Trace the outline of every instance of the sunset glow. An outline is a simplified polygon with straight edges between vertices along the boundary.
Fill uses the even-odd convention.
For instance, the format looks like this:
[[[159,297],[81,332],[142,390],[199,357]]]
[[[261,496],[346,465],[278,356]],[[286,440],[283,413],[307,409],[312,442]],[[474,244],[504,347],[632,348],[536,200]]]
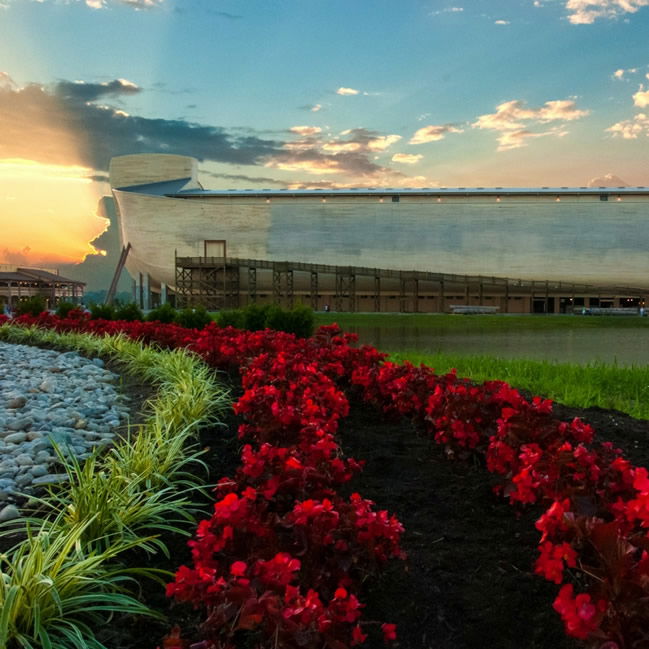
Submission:
[[[48,264],[79,261],[94,250],[88,243],[106,228],[106,220],[95,216],[99,193],[95,184],[89,177],[91,170],[80,166],[67,166],[39,163],[32,160],[6,159],[0,161],[0,225],[2,233],[2,244],[0,248],[0,263],[29,264]]]

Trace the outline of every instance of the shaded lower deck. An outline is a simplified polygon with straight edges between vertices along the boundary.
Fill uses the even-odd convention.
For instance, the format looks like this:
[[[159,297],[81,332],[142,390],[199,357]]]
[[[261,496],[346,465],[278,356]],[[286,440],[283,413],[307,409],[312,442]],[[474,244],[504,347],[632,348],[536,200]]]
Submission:
[[[260,260],[216,257],[175,257],[175,304],[180,308],[201,304],[209,310],[236,308],[253,303],[273,303],[288,308],[300,302],[320,311],[329,309],[341,312],[375,312],[438,313],[451,312],[456,305],[493,307],[498,313],[565,313],[582,308],[643,308],[649,290],[635,287],[606,286],[539,280],[524,280],[508,278],[346,266],[335,266],[300,262]]]

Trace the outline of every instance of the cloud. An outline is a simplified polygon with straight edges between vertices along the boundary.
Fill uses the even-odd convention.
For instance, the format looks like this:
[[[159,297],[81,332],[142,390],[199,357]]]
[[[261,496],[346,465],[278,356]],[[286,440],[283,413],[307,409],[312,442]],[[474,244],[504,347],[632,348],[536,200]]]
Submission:
[[[420,144],[437,141],[444,139],[447,134],[452,133],[461,133],[465,131],[452,124],[446,124],[444,125],[428,125],[417,130],[409,141],[410,144]]]
[[[313,126],[294,126],[289,129],[290,132],[300,135],[305,136],[309,136],[318,134],[323,130],[319,127]]]
[[[563,122],[576,120],[588,115],[590,111],[577,109],[574,100],[557,100],[547,101],[541,108],[533,109],[527,108],[522,100],[513,100],[497,105],[495,113],[482,115],[472,124],[473,128],[493,130],[501,133],[498,138],[498,152],[526,146],[528,140],[540,137],[552,136],[563,137],[568,133],[559,126],[543,131],[530,131],[530,125],[543,125],[557,121]]]
[[[307,104],[299,107],[300,110],[303,110],[311,112],[319,112],[324,107],[320,104]]]
[[[612,134],[613,137],[620,137],[624,139],[636,139],[643,134],[649,136],[649,116],[643,113],[639,113],[632,118],[633,119],[621,121],[607,128],[606,131]]]
[[[63,0],[66,4],[83,2],[88,7],[96,10],[105,9],[112,6],[121,5],[130,7],[136,10],[143,10],[154,9],[160,7],[164,4],[165,0]],[[0,3],[0,8],[4,8],[8,7],[12,0],[2,0]],[[47,0],[36,0],[37,2],[42,3]]]
[[[340,176],[337,180],[324,181],[327,187],[362,186],[422,186],[427,181],[419,177],[414,178],[379,164],[375,160],[378,155],[400,140],[401,136],[393,134],[384,135],[366,128],[355,128],[342,131],[338,136],[329,138],[306,136],[285,144],[283,154],[270,156],[265,162],[265,166],[285,171],[306,173],[318,176]],[[304,184],[294,182],[290,186]],[[308,183],[313,186],[318,183]]]
[[[0,251],[0,261],[4,263],[20,266],[29,266],[34,264],[34,260],[30,258],[31,247],[25,246],[23,249],[17,250],[5,248]]]
[[[103,9],[116,4],[128,6],[136,10],[151,9],[161,6],[165,0],[85,0],[85,4],[92,9]]]
[[[494,24],[499,25],[509,25],[510,23],[510,21],[504,20],[496,20],[494,23]]]
[[[16,84],[8,73],[4,71],[0,71],[0,88],[11,89],[15,88]]]
[[[649,5],[649,0],[567,0],[565,7],[570,13],[568,17],[569,22],[573,24],[593,24],[598,18],[614,19],[627,13],[635,13],[641,8]]]
[[[141,88],[131,81],[124,79],[116,79],[108,82],[98,83],[90,83],[83,81],[59,81],[56,86],[56,91],[58,96],[74,101],[92,102],[101,97],[106,96],[133,95],[141,92]]]
[[[433,16],[440,15],[446,13],[460,13],[464,11],[464,7],[451,6],[453,7],[448,7],[443,9],[434,11],[429,14]]]
[[[415,164],[420,161],[424,156],[420,154],[413,154],[397,153],[392,156],[391,160],[394,162],[406,164]]]
[[[603,176],[594,178],[587,183],[587,187],[626,187],[630,185],[614,174],[608,173]]]
[[[503,132],[497,139],[499,145],[497,149],[500,152],[523,147],[527,145],[527,140],[550,136],[562,137],[567,135],[567,131],[558,128],[554,128],[547,131],[541,132],[534,132],[523,129]]]
[[[0,79],[0,123],[3,127],[0,142],[0,159],[12,158],[35,161],[44,164],[69,165],[71,160],[86,169],[85,178],[107,171],[110,158],[118,155],[142,153],[171,153],[194,156],[202,161],[273,168],[293,173],[292,182],[300,181],[299,173],[337,176],[334,182],[375,185],[385,182],[392,186],[414,183],[411,177],[377,162],[402,136],[360,128],[348,129],[334,136],[324,134],[319,126],[299,125],[269,134],[249,128],[230,128],[201,124],[181,119],[172,120],[138,116],[108,104],[113,100],[124,100],[147,91],[122,78],[100,83],[63,80],[49,86],[34,84],[18,87],[5,73]]]
[[[619,80],[623,80],[625,76],[625,74],[634,74],[638,72],[638,68],[630,68],[626,69],[616,69],[612,76],[613,78]]]
[[[111,157],[123,154],[152,152],[190,154],[200,159],[236,164],[260,164],[267,156],[282,152],[283,141],[264,139],[253,132],[238,133],[234,130],[216,126],[208,126],[182,120],[155,119],[132,115],[110,106],[95,104],[94,100],[135,94],[141,90],[135,85],[122,79],[101,83],[91,83],[60,81],[52,86],[33,84],[20,88],[7,83],[0,85],[0,120],[3,136],[0,140],[0,158],[21,158],[56,164],[68,164],[70,150],[77,149],[79,153],[77,162],[93,169],[106,170]]]
[[[242,174],[233,174],[210,172],[200,172],[206,175],[218,179],[241,181],[257,185],[263,185],[287,187],[288,183],[285,181],[263,176],[253,176]]]
[[[643,108],[649,106],[649,89],[644,90],[644,86],[641,85],[638,91],[633,95],[634,105],[640,108]]]
[[[479,116],[477,121],[472,126],[479,129],[510,130],[523,128],[523,122],[532,120],[544,123],[557,120],[568,121],[579,119],[589,114],[589,111],[577,109],[574,100],[558,100],[546,101],[542,108],[534,109],[526,108],[524,102],[520,100],[512,100],[498,105],[495,113]]]
[[[360,92],[359,90],[352,88],[343,87],[339,87],[336,91],[336,94],[346,96],[358,95]]]

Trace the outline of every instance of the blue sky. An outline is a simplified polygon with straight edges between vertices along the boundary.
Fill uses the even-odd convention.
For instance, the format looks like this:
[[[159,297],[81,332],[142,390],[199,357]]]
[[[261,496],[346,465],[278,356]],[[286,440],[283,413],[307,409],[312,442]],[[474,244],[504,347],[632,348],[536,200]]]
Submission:
[[[632,185],[649,185],[649,0],[267,0],[0,0],[0,227],[6,235],[0,249],[0,261],[78,259],[91,250],[87,242],[106,225],[94,215],[96,198],[107,191],[105,177],[111,155],[154,151],[198,156],[203,184],[210,187],[479,186],[583,185],[610,175]],[[47,205],[33,194],[48,194]]]

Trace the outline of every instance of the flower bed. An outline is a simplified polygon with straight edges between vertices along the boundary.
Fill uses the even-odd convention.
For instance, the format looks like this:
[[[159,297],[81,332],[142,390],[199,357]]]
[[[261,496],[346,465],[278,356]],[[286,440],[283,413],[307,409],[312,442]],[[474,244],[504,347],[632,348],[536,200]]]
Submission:
[[[341,459],[334,435],[348,405],[343,391],[356,392],[389,415],[412,418],[418,428],[444,447],[449,457],[462,458],[478,454],[499,481],[495,489],[517,508],[536,501],[547,508],[535,525],[541,533],[536,573],[561,586],[554,603],[569,635],[605,649],[638,647],[647,641],[649,581],[649,477],[645,468],[633,466],[612,444],[592,445],[592,430],[577,419],[561,423],[552,414],[552,403],[536,398],[529,401],[500,381],[475,385],[452,374],[437,376],[430,368],[390,364],[375,349],[351,347],[352,338],[329,326],[307,341],[269,331],[250,333],[210,325],[200,332],[149,323],[103,323],[82,318],[62,320],[42,316],[37,323],[66,330],[119,331],[166,346],[187,345],[216,368],[241,371],[245,392],[235,408],[247,418],[240,432],[247,442],[237,476],[220,482],[214,517],[200,524],[193,548],[194,568],[182,568],[168,591],[186,601],[209,601],[204,647],[230,647],[237,632],[278,639],[279,646],[352,646],[364,640],[355,576],[399,553],[400,524],[392,516],[376,511],[358,495],[346,501],[336,491],[358,468],[357,461]],[[384,626],[385,638],[393,637],[393,626]]]

